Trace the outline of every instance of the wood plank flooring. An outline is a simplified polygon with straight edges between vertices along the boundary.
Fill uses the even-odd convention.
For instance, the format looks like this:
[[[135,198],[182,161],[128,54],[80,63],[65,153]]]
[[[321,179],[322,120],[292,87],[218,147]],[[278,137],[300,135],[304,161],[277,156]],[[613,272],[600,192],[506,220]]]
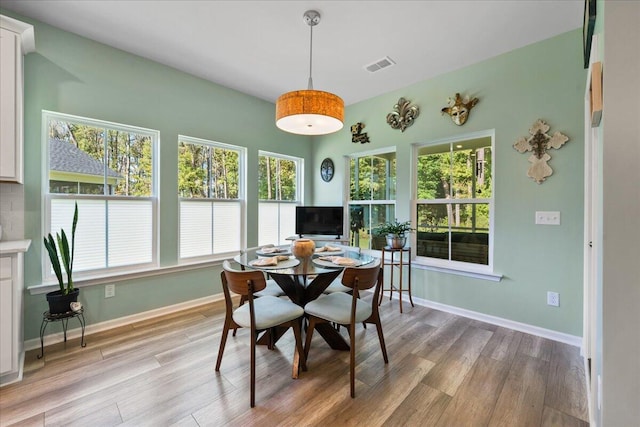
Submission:
[[[249,339],[247,330],[239,330],[236,337],[229,337],[220,373],[214,371],[224,314],[224,305],[220,302],[86,336],[87,348],[81,348],[77,339],[46,347],[44,360],[36,359],[37,350],[26,353],[24,381],[0,388],[0,426],[283,426],[588,426],[584,366],[576,347],[423,307],[406,307],[400,315],[396,301],[385,301],[380,308],[390,364],[384,364],[375,329],[357,327],[356,399],[349,398],[349,353],[331,350],[316,333],[314,337],[306,371],[296,381],[290,377],[294,343],[290,330],[271,351],[261,346],[257,352],[257,379],[256,408],[249,407]]]

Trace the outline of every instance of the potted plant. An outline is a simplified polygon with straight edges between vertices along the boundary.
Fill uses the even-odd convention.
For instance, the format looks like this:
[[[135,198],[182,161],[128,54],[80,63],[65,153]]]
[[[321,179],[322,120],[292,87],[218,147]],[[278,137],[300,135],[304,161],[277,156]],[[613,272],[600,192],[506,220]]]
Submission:
[[[56,241],[50,232],[44,239],[44,245],[48,252],[51,264],[57,278],[60,289],[46,294],[51,314],[58,314],[65,313],[71,310],[70,306],[71,302],[76,302],[79,294],[79,289],[74,288],[72,275],[73,269],[74,249],[75,235],[78,218],[78,207],[76,202],[72,226],[71,243],[70,247],[65,231],[62,229],[60,233],[56,233]],[[64,268],[66,275],[66,284],[63,275],[62,268]]]
[[[403,248],[406,243],[406,234],[415,231],[411,226],[410,221],[400,222],[396,219],[392,222],[390,221],[380,224],[376,230],[376,234],[386,236],[387,245],[392,248],[396,249]]]

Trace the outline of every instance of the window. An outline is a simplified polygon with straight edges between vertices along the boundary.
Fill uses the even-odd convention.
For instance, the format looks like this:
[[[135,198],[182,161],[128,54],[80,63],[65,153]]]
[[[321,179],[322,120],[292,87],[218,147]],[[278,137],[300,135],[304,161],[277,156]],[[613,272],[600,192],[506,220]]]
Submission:
[[[442,263],[452,265],[457,262],[485,265],[490,265],[491,253],[491,218],[493,207],[492,183],[493,169],[493,133],[483,132],[461,140],[439,142],[416,146],[417,159],[416,172],[416,215],[417,221],[416,246],[416,255],[430,260],[436,264]]]
[[[349,216],[350,244],[365,249],[381,250],[385,245],[385,236],[376,236],[375,229],[380,224],[395,219],[396,179],[396,155],[395,151],[355,156],[350,159],[350,181]]]
[[[179,248],[180,258],[188,258],[227,254],[240,250],[243,240],[243,202],[244,198],[243,171],[245,152],[243,148],[225,144],[183,136],[179,136],[178,173],[178,189],[180,200],[180,226]]]
[[[75,202],[78,202],[79,218],[76,232],[74,270],[79,276],[116,270],[125,271],[156,264],[157,240],[155,231],[157,227],[156,152],[159,135],[157,131],[47,111],[43,111],[43,133],[47,164],[45,203],[45,235],[51,232],[54,236],[61,228],[70,234]],[[53,278],[53,272],[46,258],[45,280]]]
[[[260,151],[259,156],[259,176],[258,180],[259,214],[258,245],[275,244],[286,244],[285,238],[295,235],[295,208],[302,199],[302,170],[303,160],[299,158],[264,152]]]

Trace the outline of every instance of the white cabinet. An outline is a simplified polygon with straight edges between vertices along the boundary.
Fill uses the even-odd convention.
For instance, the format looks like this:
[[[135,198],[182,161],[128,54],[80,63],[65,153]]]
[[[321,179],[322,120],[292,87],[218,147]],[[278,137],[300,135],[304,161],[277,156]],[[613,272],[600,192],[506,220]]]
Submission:
[[[21,379],[21,374],[24,355],[23,350],[23,290],[24,286],[23,273],[23,257],[30,244],[30,240],[23,240],[19,241],[0,241],[0,385],[4,385]]]
[[[0,15],[0,181],[23,183],[23,55],[35,50],[34,33],[32,26],[8,17]]]
[[[13,295],[12,272],[12,257],[0,257],[0,375],[15,370],[13,356],[14,352],[13,321]]]

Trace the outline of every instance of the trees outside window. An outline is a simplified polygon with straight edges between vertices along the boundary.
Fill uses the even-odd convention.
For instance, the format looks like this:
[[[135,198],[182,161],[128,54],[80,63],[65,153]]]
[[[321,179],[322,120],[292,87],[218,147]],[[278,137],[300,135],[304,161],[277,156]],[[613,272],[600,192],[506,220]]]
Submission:
[[[295,235],[295,207],[301,203],[302,175],[303,159],[294,157],[260,151],[259,156],[259,176],[258,181],[259,215],[258,240],[259,245],[274,244],[286,244],[286,238]]]
[[[350,158],[349,216],[350,244],[365,249],[380,250],[386,244],[384,236],[377,236],[375,228],[381,224],[395,219],[396,179],[396,151],[390,151],[371,154],[361,154]]]
[[[180,200],[180,231],[179,246],[180,258],[187,258],[226,254],[240,250],[243,232],[243,200],[244,196],[242,167],[245,155],[245,148],[184,136],[179,136],[178,147],[178,189]]]
[[[493,137],[485,133],[474,138],[416,146],[416,196],[417,240],[416,256],[421,257],[485,265],[490,265],[491,243],[491,215],[493,207],[493,193],[492,180],[493,172],[492,151]]]
[[[155,155],[159,133],[153,130],[58,113],[43,111],[43,121],[45,128],[43,145],[46,149],[48,183],[45,193],[45,234],[70,228],[76,201],[78,205],[80,220],[77,227],[76,250],[74,261],[74,271],[80,275],[116,269],[125,270],[156,264],[157,240],[154,232],[157,218],[156,174]],[[51,278],[51,269],[45,269],[45,279]]]

